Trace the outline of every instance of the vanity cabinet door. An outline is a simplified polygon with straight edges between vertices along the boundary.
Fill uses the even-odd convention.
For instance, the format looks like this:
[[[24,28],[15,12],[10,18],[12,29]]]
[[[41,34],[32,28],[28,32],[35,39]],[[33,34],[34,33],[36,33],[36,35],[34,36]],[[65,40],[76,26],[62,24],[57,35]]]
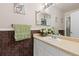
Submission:
[[[39,52],[38,47],[38,42],[35,38],[34,41],[34,47],[33,51],[34,49],[34,54],[32,55],[37,56],[38,54],[38,50]]]
[[[48,44],[37,39],[34,39],[34,56],[69,56],[73,55],[60,49],[54,46],[52,46]]]
[[[44,56],[48,55],[47,56],[51,54],[48,54],[44,48],[44,42],[43,44],[40,40],[34,39],[34,56]]]
[[[69,56],[73,55],[69,53],[55,46],[53,46],[43,42],[40,43],[44,43],[44,48],[47,54],[48,57],[48,55],[55,56]]]

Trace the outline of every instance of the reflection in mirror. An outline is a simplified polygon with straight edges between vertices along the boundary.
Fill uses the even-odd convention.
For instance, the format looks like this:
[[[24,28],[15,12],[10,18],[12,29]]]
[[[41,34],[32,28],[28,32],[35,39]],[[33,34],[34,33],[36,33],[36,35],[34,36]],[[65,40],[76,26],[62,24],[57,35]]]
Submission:
[[[36,12],[36,25],[49,26],[51,25],[51,15],[45,12],[44,13],[40,12]]]

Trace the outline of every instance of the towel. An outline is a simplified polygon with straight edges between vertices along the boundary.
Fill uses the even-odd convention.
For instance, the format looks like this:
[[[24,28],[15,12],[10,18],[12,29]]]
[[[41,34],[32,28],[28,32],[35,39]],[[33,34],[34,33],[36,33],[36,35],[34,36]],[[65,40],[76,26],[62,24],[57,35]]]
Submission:
[[[13,27],[15,31],[15,41],[18,41],[23,40],[27,38],[31,38],[31,29],[30,31],[31,27],[30,25],[18,24],[13,24]]]

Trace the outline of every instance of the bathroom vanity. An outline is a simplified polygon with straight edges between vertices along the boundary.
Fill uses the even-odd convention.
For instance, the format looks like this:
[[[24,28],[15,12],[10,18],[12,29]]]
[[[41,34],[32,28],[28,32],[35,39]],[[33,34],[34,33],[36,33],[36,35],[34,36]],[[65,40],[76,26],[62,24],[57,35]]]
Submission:
[[[34,34],[34,56],[78,56],[79,54],[79,40],[78,42],[79,38],[78,37],[78,41],[75,37],[76,41],[73,40],[74,38],[63,36],[62,36],[59,38],[55,39],[49,36],[43,37],[38,34]]]

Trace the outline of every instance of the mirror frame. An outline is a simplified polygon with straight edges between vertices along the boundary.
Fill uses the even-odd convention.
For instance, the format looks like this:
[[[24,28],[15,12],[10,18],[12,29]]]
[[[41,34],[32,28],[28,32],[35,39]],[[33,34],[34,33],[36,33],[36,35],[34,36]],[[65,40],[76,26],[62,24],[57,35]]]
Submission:
[[[47,12],[46,15],[47,13],[50,20],[50,24],[42,25],[40,21],[40,24],[38,24],[38,14],[40,13],[41,14],[45,14],[39,11],[35,11],[35,23],[36,25],[47,26],[51,26],[51,14],[50,16]],[[46,21],[46,23],[47,23],[47,22]]]

